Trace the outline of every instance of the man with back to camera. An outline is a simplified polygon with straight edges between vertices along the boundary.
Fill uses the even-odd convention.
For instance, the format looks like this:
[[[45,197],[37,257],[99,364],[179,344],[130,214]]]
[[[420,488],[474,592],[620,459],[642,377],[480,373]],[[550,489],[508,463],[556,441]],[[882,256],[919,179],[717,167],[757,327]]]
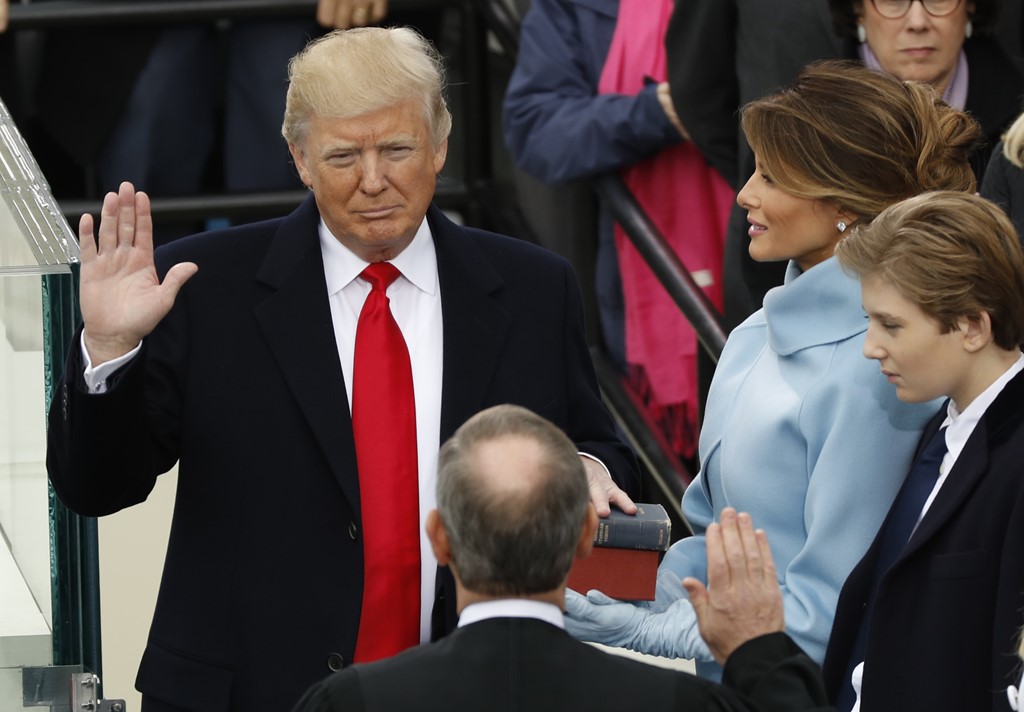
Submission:
[[[70,508],[87,515],[104,515],[145,500],[158,475],[180,461],[177,499],[157,608],[136,683],[146,711],[273,712],[289,708],[312,682],[354,661],[373,660],[442,635],[455,625],[453,583],[437,567],[421,526],[433,503],[437,448],[467,417],[494,403],[515,402],[539,411],[569,433],[583,457],[595,506],[607,513],[610,500],[630,512],[639,481],[634,457],[618,439],[600,399],[586,345],[577,284],[566,261],[526,243],[456,226],[430,204],[445,157],[451,118],[445,105],[440,57],[410,29],[365,28],[328,34],[293,58],[283,131],[300,176],[313,195],[286,218],[186,238],[160,249],[153,262],[149,198],[126,183],[105,198],[97,238],[90,215],[81,219],[83,332],[73,348],[50,415],[48,466],[55,491]]]
[[[573,557],[587,555],[591,548],[598,517],[587,499],[586,479],[572,442],[550,422],[518,406],[498,405],[475,415],[442,447],[438,467],[437,508],[428,515],[426,528],[438,562],[453,569],[461,617],[458,630],[443,640],[376,663],[351,667],[314,686],[293,712],[351,712],[413,709],[427,711],[502,709],[541,712],[571,709],[606,710],[824,710],[824,691],[817,668],[783,632],[782,600],[765,534],[753,530],[750,517],[728,508],[708,530],[709,586],[688,578],[687,585],[709,645],[725,668],[726,687],[683,673],[607,654],[571,638],[562,628],[565,582]]]

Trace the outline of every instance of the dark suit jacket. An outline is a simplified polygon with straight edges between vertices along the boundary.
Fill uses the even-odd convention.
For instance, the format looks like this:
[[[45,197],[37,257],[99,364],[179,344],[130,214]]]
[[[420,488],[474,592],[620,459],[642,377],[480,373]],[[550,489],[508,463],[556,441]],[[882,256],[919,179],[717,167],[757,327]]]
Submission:
[[[994,148],[980,188],[980,195],[1000,205],[1011,219],[1024,246],[1024,170],[1014,164],[1003,155],[1003,145],[1001,141]]]
[[[159,272],[182,260],[194,260],[201,269],[180,294],[172,311],[145,341],[141,354],[119,374],[106,395],[84,394],[78,344],[74,344],[50,417],[48,468],[56,492],[69,507],[86,515],[103,515],[145,500],[157,477],[180,459],[177,498],[159,599],[136,686],[144,695],[192,711],[279,712],[290,707],[310,684],[353,658],[363,584],[359,485],[345,387],[331,320],[317,230],[319,215],[312,197],[288,217],[180,240],[157,251]],[[566,261],[525,242],[456,226],[433,207],[428,214],[435,242],[444,321],[441,438],[445,439],[472,414],[493,404],[516,403],[534,410],[564,428],[581,449],[601,458],[635,496],[638,489],[635,459],[615,435],[609,415],[601,403],[584,337],[579,291]],[[434,633],[439,636],[454,627],[454,594],[439,575],[439,606],[435,606]]]
[[[309,691],[293,712],[390,712],[396,710],[451,712],[455,710],[502,710],[508,712],[561,712],[565,710],[652,711],[686,710],[690,712],[756,710],[800,711],[826,709],[818,668],[785,634],[768,635],[750,642],[736,652],[726,668],[725,681],[731,690],[694,676],[607,654],[589,645],[573,640],[566,632],[543,621],[528,618],[495,618],[467,625],[441,641],[377,663],[352,667],[328,678]]]
[[[937,496],[899,558],[882,579],[870,624],[862,702],[864,709],[872,712],[926,710],[1006,710],[1005,688],[1019,679],[1019,663],[1015,652],[1024,609],[1024,408],[1024,374],[1018,374],[995,399],[976,427]],[[842,588],[823,668],[831,699],[835,699],[845,679],[848,660],[869,590],[880,543],[877,538]],[[923,432],[921,443],[927,443],[946,415],[943,408]]]

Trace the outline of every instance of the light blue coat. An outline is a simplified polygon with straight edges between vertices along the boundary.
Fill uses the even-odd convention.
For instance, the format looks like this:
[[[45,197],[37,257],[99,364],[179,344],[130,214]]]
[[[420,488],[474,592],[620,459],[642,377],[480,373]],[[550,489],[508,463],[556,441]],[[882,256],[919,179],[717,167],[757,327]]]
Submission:
[[[862,309],[859,283],[843,272],[834,256],[803,274],[790,262],[784,285],[768,291],[762,308],[731,332],[711,385],[699,446],[702,468],[684,496],[682,509],[695,534],[673,545],[660,568],[681,578],[692,575],[706,582],[705,529],[726,505],[751,513],[755,526],[766,530],[782,586],[787,632],[815,661],[822,661],[842,583],[870,545],[907,471],[922,428],[940,403],[902,404],[874,361],[864,358],[862,351],[867,321]],[[684,656],[707,657],[706,650],[683,651]],[[702,674],[716,674],[702,664]]]
[[[663,656],[697,658],[699,674],[716,679],[721,672],[699,634],[694,613],[679,582],[688,575],[707,581],[704,531],[726,505],[752,514],[755,526],[766,530],[782,587],[787,632],[815,661],[822,661],[842,583],[868,548],[906,474],[922,428],[939,407],[939,401],[911,406],[897,400],[893,386],[882,377],[877,363],[862,356],[862,344],[867,322],[861,306],[859,282],[843,273],[834,257],[801,274],[795,264],[790,263],[784,285],[767,292],[763,308],[731,332],[712,383],[700,439],[701,471],[683,496],[683,511],[696,534],[673,545],[660,566],[657,599],[648,607],[635,607],[591,594],[590,600],[569,592],[567,627],[575,636]]]

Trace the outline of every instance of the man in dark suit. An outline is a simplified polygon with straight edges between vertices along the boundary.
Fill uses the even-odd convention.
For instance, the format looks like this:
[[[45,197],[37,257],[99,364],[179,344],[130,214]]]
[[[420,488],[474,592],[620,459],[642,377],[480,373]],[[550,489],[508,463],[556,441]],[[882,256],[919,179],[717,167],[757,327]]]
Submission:
[[[864,355],[876,359],[904,402],[924,402],[946,395],[949,400],[925,429],[915,462],[876,538],[842,588],[824,663],[826,683],[840,710],[898,711],[1007,709],[1006,688],[1019,680],[1018,637],[1024,606],[1024,362],[1019,346],[1024,336],[1024,260],[1014,227],[997,206],[978,196],[958,193],[928,193],[888,209],[840,245],[837,251],[841,263],[861,276],[864,307],[869,319]]]
[[[637,467],[601,404],[586,344],[577,285],[567,262],[527,243],[457,226],[430,204],[445,156],[450,119],[442,94],[441,58],[413,30],[372,28],[331,33],[292,60],[284,132],[301,179],[313,190],[311,198],[283,219],[186,238],[158,250],[154,265],[148,197],[126,184],[104,201],[97,239],[90,215],[82,219],[81,340],[74,345],[50,417],[48,468],[56,492],[74,511],[103,515],[145,500],[158,476],[179,461],[178,491],[160,595],[137,681],[145,712],[172,710],[275,712],[289,708],[310,684],[333,670],[441,636],[455,625],[451,576],[439,572],[421,526],[433,503],[437,447],[465,420],[486,406],[512,401],[544,414],[570,435],[581,453],[599,514],[611,501],[632,510],[628,492],[637,492]],[[365,353],[383,332],[397,348]],[[370,286],[382,270],[398,277],[389,287]],[[411,529],[411,542],[391,533]],[[364,324],[375,336],[364,343]],[[395,455],[395,467],[378,463]]]
[[[823,693],[816,667],[784,634],[781,596],[765,536],[753,530],[749,516],[727,508],[720,524],[709,528],[709,587],[690,581],[703,632],[719,659],[726,659],[725,679],[731,690],[696,677],[607,654],[571,638],[563,629],[564,585],[574,556],[585,556],[591,548],[598,518],[587,498],[586,479],[573,445],[553,424],[522,408],[506,405],[485,410],[467,421],[441,449],[437,485],[437,508],[428,515],[426,528],[438,562],[453,569],[461,618],[458,630],[446,639],[383,661],[348,668],[311,688],[294,712],[429,711],[502,709],[538,712],[574,709],[587,710],[808,710],[822,705]]]

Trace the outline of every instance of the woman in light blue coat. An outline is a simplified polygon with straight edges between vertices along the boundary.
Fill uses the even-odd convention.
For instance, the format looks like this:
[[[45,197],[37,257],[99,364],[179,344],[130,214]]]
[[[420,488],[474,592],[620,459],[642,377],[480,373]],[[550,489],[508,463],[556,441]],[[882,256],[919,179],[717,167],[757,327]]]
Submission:
[[[822,62],[805,69],[790,88],[746,106],[741,120],[758,166],[736,199],[748,215],[751,257],[759,261],[789,261],[784,285],[767,292],[763,307],[733,331],[722,354],[710,391],[699,446],[701,470],[683,498],[683,510],[695,535],[674,544],[660,565],[657,599],[650,606],[616,602],[597,592],[567,595],[568,629],[577,637],[663,656],[696,658],[699,673],[713,678],[721,674],[697,630],[695,617],[681,582],[688,577],[706,582],[703,532],[725,506],[749,512],[771,541],[784,598],[787,631],[814,660],[822,661],[841,585],[875,535],[906,473],[921,430],[939,404],[902,405],[878,369],[861,354],[866,326],[858,283],[841,270],[832,252],[848,228],[869,221],[887,206],[912,195],[934,189],[974,191],[975,181],[968,156],[981,131],[967,115],[942,104],[927,86],[908,83],[844,62]]]

